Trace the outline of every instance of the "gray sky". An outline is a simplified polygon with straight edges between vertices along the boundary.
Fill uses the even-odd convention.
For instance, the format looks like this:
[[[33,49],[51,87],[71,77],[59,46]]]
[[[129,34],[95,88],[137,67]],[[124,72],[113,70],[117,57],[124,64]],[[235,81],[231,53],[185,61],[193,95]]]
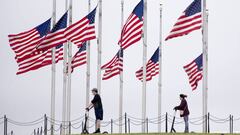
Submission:
[[[21,75],[16,76],[17,65],[14,59],[14,53],[9,47],[7,35],[24,31],[34,27],[46,20],[51,16],[52,4],[50,0],[0,0],[0,45],[1,43],[0,55],[1,59],[0,64],[0,83],[0,117],[6,114],[8,117],[17,121],[30,121],[38,118],[46,114],[50,115],[50,103],[51,75],[50,66]],[[222,1],[224,0],[212,0],[207,2],[209,13],[209,112],[218,117],[225,118],[232,114],[236,117],[240,117],[240,109],[238,103],[240,93],[239,86],[240,64],[239,60],[240,56],[239,49],[240,51],[240,20],[236,14],[240,12],[239,6],[240,1],[234,0]],[[190,117],[197,117],[202,115],[202,80],[197,90],[192,92],[188,82],[188,78],[182,67],[189,63],[202,52],[201,31],[199,30],[187,36],[173,39],[163,43],[163,94],[162,103],[163,112],[173,113],[172,108],[179,103],[178,95],[185,92],[188,96],[188,101],[191,114]],[[166,37],[173,25],[186,7],[193,1],[191,0],[180,1],[172,0],[148,0],[148,42],[147,59],[149,59],[157,47],[159,42],[159,3],[163,2],[163,35]],[[142,40],[126,50],[124,56],[124,111],[133,116],[141,118],[141,82],[135,78],[135,71],[139,69],[142,65]],[[120,0],[103,0],[103,44],[102,65],[114,56],[118,49],[117,42],[120,35]],[[72,75],[72,107],[71,120],[84,114],[85,103],[86,65],[76,69]],[[117,76],[109,80],[102,82],[102,97],[104,109],[104,120],[109,120],[118,117],[118,108],[119,78]],[[153,80],[147,83],[147,116],[150,118],[157,116],[157,84],[158,80],[155,76]],[[57,66],[56,93],[56,119],[61,120],[62,104],[62,88],[63,84],[62,73],[62,61]],[[97,44],[95,39],[91,43],[91,88],[96,87]],[[87,14],[87,1],[73,0],[73,22],[75,22]],[[9,130],[13,129],[16,135],[30,135],[35,127],[18,127],[10,125]],[[124,21],[127,18],[139,0],[125,1]],[[211,127],[214,132],[227,132],[229,123],[217,124],[212,123]],[[64,0],[57,0],[57,18],[60,18],[65,9]],[[191,125],[190,131],[201,131],[201,126],[195,126]],[[157,125],[152,125],[148,131],[157,131]],[[141,127],[133,127],[135,132],[141,132]],[[177,131],[182,131],[183,125],[176,126]],[[93,0],[92,9],[97,4],[97,0]],[[0,125],[0,133],[3,133],[3,125]],[[236,131],[240,132],[240,129],[236,127]],[[118,131],[116,126],[113,131]],[[73,53],[77,50],[75,46]],[[91,111],[91,116],[94,116]]]

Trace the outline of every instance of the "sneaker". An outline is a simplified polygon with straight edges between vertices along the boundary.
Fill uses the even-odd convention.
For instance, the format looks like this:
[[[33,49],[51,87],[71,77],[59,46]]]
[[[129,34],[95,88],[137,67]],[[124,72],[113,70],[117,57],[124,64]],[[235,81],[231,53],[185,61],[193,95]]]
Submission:
[[[98,129],[92,134],[96,134],[100,133],[100,129]]]

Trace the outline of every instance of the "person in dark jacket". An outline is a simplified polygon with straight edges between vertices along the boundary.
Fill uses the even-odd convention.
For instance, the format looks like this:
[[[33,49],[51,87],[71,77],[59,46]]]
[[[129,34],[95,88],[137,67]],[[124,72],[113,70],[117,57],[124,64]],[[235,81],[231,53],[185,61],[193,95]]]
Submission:
[[[179,106],[174,107],[175,112],[176,111],[179,110],[180,112],[180,117],[183,117],[185,124],[185,128],[184,132],[187,133],[189,132],[189,125],[188,121],[190,112],[189,111],[187,102],[185,98],[187,97],[187,95],[181,94],[180,93],[180,98],[181,102]]]
[[[86,109],[88,111],[92,108],[94,108],[96,120],[96,131],[93,133],[100,133],[100,124],[102,119],[103,121],[103,110],[101,98],[99,94],[98,95],[98,91],[95,87],[94,89],[93,87],[92,92],[94,96],[94,97],[90,104],[89,105]]]

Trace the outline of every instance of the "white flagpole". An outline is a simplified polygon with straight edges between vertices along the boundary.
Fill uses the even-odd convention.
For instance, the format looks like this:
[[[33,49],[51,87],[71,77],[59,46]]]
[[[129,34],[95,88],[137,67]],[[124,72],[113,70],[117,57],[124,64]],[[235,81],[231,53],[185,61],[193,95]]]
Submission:
[[[119,133],[122,133],[122,125],[123,127],[122,123],[123,109],[123,71],[120,71],[119,81],[120,81],[119,97],[119,119],[120,117],[119,122]],[[123,27],[124,13],[124,0],[121,0],[121,31]],[[120,52],[119,55],[119,59],[120,57],[120,55],[124,52]],[[120,45],[120,51],[122,51],[121,44]]]
[[[55,113],[55,87],[56,83],[55,81],[56,75],[56,71],[55,56],[56,48],[54,48],[56,47],[52,48],[52,68],[51,66],[52,74],[52,78],[51,82],[52,80],[51,87],[51,120],[52,118],[51,127],[51,135],[53,135],[54,131],[54,127]],[[56,22],[56,0],[53,0],[53,4],[52,19],[52,27],[50,28],[53,28]]]
[[[143,74],[142,91],[142,118],[144,122],[142,125],[142,132],[145,133],[146,129],[146,122],[145,124],[146,116],[146,64],[147,58],[146,60],[147,54],[147,0],[143,0],[144,2],[144,7],[143,16],[144,20],[143,21],[144,25],[143,23]]]
[[[90,100],[89,101],[90,97],[90,51],[91,53],[90,48],[90,41],[87,41],[87,47],[86,45],[87,55],[87,64],[86,79],[86,107],[88,107]],[[88,0],[88,13],[90,13],[91,9],[91,0]],[[88,128],[89,123],[88,121],[87,126]]]
[[[86,47],[87,51],[87,65],[86,80],[86,108],[89,104],[89,96],[90,92],[89,94],[90,90],[90,41],[87,41],[87,49]],[[91,9],[91,0],[89,0],[88,3],[88,13],[90,13]]]
[[[203,92],[202,90],[203,96],[203,113],[204,119],[207,115],[208,109],[207,105],[208,105],[207,101],[208,95],[208,26],[206,8],[206,0],[202,0],[202,22],[203,20],[202,26],[203,42]],[[207,123],[206,120],[203,124],[203,132],[207,133]]]
[[[62,104],[62,122],[63,120],[62,125],[62,130],[61,135],[65,135],[66,133],[65,127],[66,123],[65,124],[66,118],[66,103],[67,87],[67,43],[64,43],[64,52],[63,56],[64,54],[63,58],[64,56],[63,65],[63,93],[62,97],[63,95]],[[68,0],[65,0],[65,9],[67,12],[68,8]]]
[[[71,77],[72,65],[71,61],[72,63],[72,44],[70,41],[68,44],[68,81],[67,85],[68,83],[67,88],[67,110],[66,108],[67,112],[66,120],[68,123],[66,124],[69,124],[71,116]],[[72,0],[70,0],[69,3],[69,25],[73,24],[72,23]],[[70,129],[68,127],[67,130],[67,134],[68,134]]]
[[[158,90],[158,132],[161,132],[161,117],[162,111],[161,113],[162,109],[162,4],[160,4],[160,26],[159,41],[159,75]]]
[[[99,0],[99,19],[98,30],[99,28],[98,33],[98,52],[97,67],[97,88],[100,95],[101,93],[101,62],[102,46],[102,0]]]

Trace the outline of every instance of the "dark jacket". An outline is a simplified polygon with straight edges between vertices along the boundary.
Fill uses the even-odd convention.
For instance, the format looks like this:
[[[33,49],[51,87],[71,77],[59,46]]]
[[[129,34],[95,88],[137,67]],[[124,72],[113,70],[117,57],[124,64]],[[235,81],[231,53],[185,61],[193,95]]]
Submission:
[[[190,114],[188,107],[188,105],[186,99],[182,99],[180,105],[175,107],[174,109],[177,110],[183,110],[184,111],[182,116],[181,114],[180,117],[182,117],[186,116]]]

